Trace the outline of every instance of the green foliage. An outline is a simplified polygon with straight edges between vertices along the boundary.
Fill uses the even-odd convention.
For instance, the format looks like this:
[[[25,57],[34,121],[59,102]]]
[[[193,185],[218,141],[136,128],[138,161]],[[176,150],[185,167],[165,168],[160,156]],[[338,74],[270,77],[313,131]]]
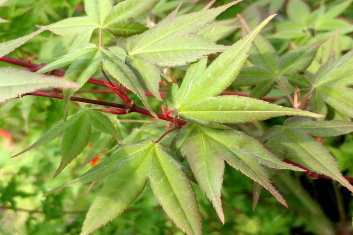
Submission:
[[[8,11],[0,20],[0,29],[14,30],[9,36],[1,33],[0,54],[0,102],[7,102],[0,105],[0,137],[7,141],[7,150],[0,148],[0,153],[16,157],[25,153],[26,157],[11,160],[18,163],[14,176],[6,178],[6,183],[0,182],[0,209],[17,209],[19,204],[32,196],[40,210],[33,210],[44,217],[28,216],[25,229],[28,234],[78,234],[82,224],[81,234],[154,234],[177,233],[176,227],[187,234],[217,233],[232,234],[293,234],[289,227],[299,227],[322,234],[334,234],[334,228],[320,207],[305,190],[296,177],[305,172],[308,176],[332,179],[353,193],[352,179],[345,177],[341,171],[352,172],[344,146],[333,146],[346,134],[345,144],[353,144],[349,135],[353,130],[352,52],[351,24],[339,17],[353,1],[336,1],[331,5],[310,3],[300,0],[253,1],[217,1],[214,7],[205,1],[153,0],[84,0],[49,1],[40,14],[40,20],[33,18],[25,24],[23,15],[33,15],[44,1],[8,1],[6,5],[0,0],[0,13]],[[262,200],[271,205],[277,201],[286,207],[293,204],[293,197],[300,201],[308,215],[298,216],[297,211],[283,208],[267,209]],[[11,170],[12,161],[0,160],[0,167],[5,166]],[[155,212],[156,208],[162,208],[170,221]],[[21,66],[28,69],[9,68],[7,64]],[[26,30],[14,26],[17,22],[25,25]],[[54,171],[55,180],[47,180]],[[34,25],[45,25],[34,31]],[[309,216],[317,216],[319,220],[311,220]],[[0,227],[0,233],[10,233]],[[17,154],[12,152],[14,141]],[[43,192],[46,199],[38,199]],[[235,18],[234,12],[242,13]],[[251,213],[252,207],[259,210]],[[77,215],[68,219],[68,214]],[[276,11],[278,20],[274,20]]]

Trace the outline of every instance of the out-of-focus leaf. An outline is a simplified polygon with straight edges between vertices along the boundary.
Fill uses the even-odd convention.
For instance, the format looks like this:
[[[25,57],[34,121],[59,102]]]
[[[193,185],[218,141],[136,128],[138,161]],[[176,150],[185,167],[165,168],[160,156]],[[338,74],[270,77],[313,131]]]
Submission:
[[[3,42],[0,43],[0,57],[2,57],[8,54],[17,48],[21,46],[34,37],[41,33],[47,29],[48,28],[44,27],[28,35],[15,39],[9,41]]]
[[[112,0],[85,0],[84,5],[85,3],[85,11],[90,18],[97,24],[101,26],[103,26],[103,24],[106,18],[113,6]]]
[[[287,14],[288,16],[291,21],[297,23],[297,24],[302,26],[306,26],[307,20],[310,14],[310,9],[308,5],[306,4],[301,0],[290,0],[287,7]]]
[[[101,131],[108,134],[112,135],[116,140],[120,140],[120,138],[117,131],[113,125],[113,124],[109,118],[105,115],[97,111],[91,111],[89,112],[90,116],[90,119],[92,126]]]
[[[50,31],[58,35],[64,36],[81,34],[82,33],[89,31],[91,31],[99,26],[99,25],[86,16],[81,16],[83,17],[78,17],[68,18],[53,24],[49,25],[48,28]]]
[[[105,26],[109,26],[114,23],[127,21],[131,19],[137,18],[145,14],[153,8],[160,0],[125,0],[127,1],[120,2],[116,5],[113,8],[108,15],[105,21]]]

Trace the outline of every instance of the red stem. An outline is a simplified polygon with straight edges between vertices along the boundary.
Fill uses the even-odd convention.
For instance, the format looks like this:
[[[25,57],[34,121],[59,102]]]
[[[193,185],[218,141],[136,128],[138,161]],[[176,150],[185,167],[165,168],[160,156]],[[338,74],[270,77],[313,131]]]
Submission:
[[[130,106],[121,104],[107,102],[96,100],[84,99],[86,98],[71,97],[70,99],[73,101],[112,107],[120,109],[115,112],[117,114],[125,114],[125,111],[138,113],[153,117],[153,115],[147,110],[142,108],[135,105]],[[32,70],[32,71],[36,71],[45,65],[39,65],[35,64],[25,61],[15,59],[8,57],[1,57],[0,61],[19,66],[28,68]],[[304,170],[308,177],[316,179],[321,178],[328,179],[332,179],[330,177],[310,171],[310,170],[296,163],[286,159],[283,161],[291,164],[300,168]],[[175,119],[169,116],[157,113],[157,118],[164,120],[174,123],[181,127],[189,123],[179,119]],[[29,95],[46,97],[59,99],[63,99],[62,95],[46,93],[42,92],[33,92],[24,95]],[[89,83],[94,84],[101,86],[107,87],[107,84],[103,81],[91,77],[88,81]],[[231,91],[225,91],[221,94],[228,95],[248,96],[248,94]],[[52,73],[59,76],[63,76],[66,72],[63,70],[53,70]],[[277,101],[282,98],[276,98],[266,97],[262,100],[271,101]],[[353,183],[353,178],[345,176],[345,179],[351,183]],[[100,111],[104,112],[106,111],[111,113],[115,111],[107,109],[108,110],[101,109]],[[146,95],[150,96],[151,95],[148,91]]]

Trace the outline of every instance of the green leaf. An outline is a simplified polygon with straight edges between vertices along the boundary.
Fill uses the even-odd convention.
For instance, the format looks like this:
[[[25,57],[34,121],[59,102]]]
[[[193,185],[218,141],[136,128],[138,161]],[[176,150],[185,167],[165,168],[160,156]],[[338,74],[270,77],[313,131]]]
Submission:
[[[213,97],[196,104],[184,107],[178,110],[181,117],[194,121],[202,123],[214,122],[219,123],[240,123],[258,121],[280,116],[291,115],[295,115],[313,117],[318,118],[322,117],[321,115],[305,111],[288,108],[269,103],[261,100],[238,96],[221,96],[217,97]]]
[[[310,14],[310,9],[307,4],[306,4],[301,0],[290,0],[287,7],[287,14],[290,20],[302,26],[306,26],[306,22]]]
[[[340,112],[350,117],[353,117],[353,90],[352,88],[344,87],[339,87],[331,86],[333,87],[326,86],[322,86],[318,88],[317,88],[323,95],[325,102]]]
[[[116,140],[120,140],[118,133],[110,119],[105,115],[97,111],[91,111],[89,112],[90,116],[91,125],[100,131],[112,135]]]
[[[131,66],[135,73],[136,74],[146,90],[150,91],[157,99],[162,100],[159,90],[159,84],[161,80],[160,71],[160,70],[157,66],[142,58],[136,57],[132,57],[127,59],[127,63]]]
[[[223,178],[224,168],[224,161],[217,156],[217,150],[214,148],[213,143],[203,132],[197,129],[195,130],[193,127],[187,126],[190,130],[190,136],[187,138],[183,152],[186,157],[188,162],[195,177],[202,191],[206,194],[207,198],[211,201],[222,223],[224,223],[224,215],[222,207],[221,198],[221,191]]]
[[[257,85],[258,83],[265,82],[269,80],[273,80],[276,78],[273,73],[272,73],[265,69],[257,66],[252,66],[254,67],[244,67],[240,72],[237,78],[234,82],[234,85],[243,86],[248,86]]]
[[[348,189],[353,192],[353,186],[344,178],[340,172],[334,159],[326,148],[322,145],[316,140],[300,132],[294,130],[288,129],[284,129],[283,131],[285,134],[285,138],[281,138],[281,142],[277,144],[285,145],[290,151],[296,154],[296,155],[305,166],[314,171],[318,173],[326,175],[337,181]]]
[[[351,132],[353,132],[353,123],[348,121],[335,120],[327,121],[312,121],[314,120],[300,118],[295,121],[291,122],[285,127],[287,128],[301,131],[309,134],[315,136],[327,137],[336,136],[347,134]]]
[[[130,55],[140,54],[142,52],[147,51],[151,48],[156,48],[156,44],[162,45],[164,41],[169,41],[172,39],[179,39],[183,36],[188,35],[192,33],[196,33],[197,31],[208,23],[214,20],[217,16],[228,8],[237,3],[236,1],[229,4],[216,8],[208,10],[205,10],[180,16],[175,16],[176,10],[170,15],[155,26],[149,30],[141,34],[128,39],[127,44],[127,48]]]
[[[68,164],[80,154],[87,145],[89,141],[91,134],[91,126],[90,117],[87,111],[80,113],[80,116],[75,123],[73,123],[71,127],[65,130],[64,136],[62,141],[61,150],[62,158],[59,167],[54,175],[54,177],[58,175]]]
[[[179,107],[181,107],[196,103],[204,100],[208,98],[219,94],[229,86],[235,79],[240,70],[248,57],[248,53],[251,47],[252,42],[256,36],[260,31],[274,16],[271,16],[264,21],[250,34],[243,39],[234,44],[234,45],[218,56],[218,58],[212,62],[212,64],[208,66],[203,75],[198,79],[195,78],[193,83],[190,83],[189,88],[189,94],[182,104],[178,104]]]
[[[160,0],[127,0],[122,2],[121,2],[114,6],[113,8],[110,12],[105,21],[105,26],[109,26],[114,23],[127,21],[133,19],[137,18],[145,14],[151,10]]]
[[[94,46],[90,46],[90,47],[78,49],[79,50],[75,50],[59,58],[48,64],[36,72],[39,73],[45,73],[51,71],[55,69],[61,68],[66,66],[69,65],[75,61],[80,58],[85,57],[89,54],[97,51],[97,48]]]
[[[126,161],[119,166],[114,173],[110,175],[102,188],[99,192],[91,205],[86,217],[82,230],[82,235],[91,233],[100,227],[104,225],[122,213],[129,206],[135,201],[142,192],[145,186],[150,168],[153,150],[151,146],[145,150],[143,154],[129,161]]]
[[[78,87],[78,84],[73,82],[44,75],[38,74],[33,73],[25,70],[21,70],[12,68],[0,68],[0,102],[3,102],[9,99],[18,97],[22,94],[31,92],[42,89],[53,88],[71,88]]]
[[[151,111],[151,108],[149,104],[146,96],[144,92],[144,88],[142,82],[138,79],[133,71],[122,61],[112,53],[110,51],[104,50],[102,51],[104,52],[103,59],[103,68],[112,76],[119,82],[127,88],[136,94],[147,108]]]
[[[340,3],[336,4],[333,4],[333,5],[330,9],[326,11],[322,18],[327,19],[332,19],[340,15],[349,7],[352,2],[352,0],[345,0]]]
[[[68,18],[53,24],[49,25],[48,28],[50,31],[58,35],[64,36],[81,34],[82,33],[89,31],[91,31],[99,26],[99,25],[86,16],[82,16],[84,17],[76,17]]]
[[[137,52],[130,53],[130,56],[139,56],[156,64],[160,66],[165,66],[169,67],[186,65],[188,63],[194,62],[199,59],[201,59],[204,55],[211,54],[223,51],[226,48],[223,46],[214,44],[213,42],[210,42],[202,37],[193,35],[187,35],[187,36],[176,38],[171,38],[167,40],[164,40],[149,47],[142,49]]]
[[[201,35],[205,38],[213,42],[216,42],[231,35],[239,26],[236,21],[232,19],[233,20],[221,20],[212,22],[202,29],[197,35]]]
[[[80,116],[80,112],[72,116],[71,115],[67,121],[68,122],[60,121],[51,126],[51,128],[46,132],[34,143],[30,146],[19,153],[11,157],[13,157],[13,158],[23,154],[24,153],[32,149],[40,146],[50,142],[51,141],[60,136],[64,133],[66,129],[71,127],[74,123],[75,124]]]
[[[287,206],[286,202],[278,191],[273,187],[265,170],[260,163],[266,162],[266,164],[271,163],[270,165],[282,168],[293,169],[292,167],[287,164],[281,162],[281,161],[271,154],[262,146],[253,139],[239,132],[228,130],[221,130],[203,127],[201,129],[210,141],[208,142],[211,146],[213,153],[217,156],[223,159],[230,165],[258,183],[271,192],[276,199],[284,205]]]
[[[311,64],[315,57],[317,51],[324,41],[320,41],[315,43],[296,48],[295,49],[290,51],[281,57],[280,65],[281,69],[280,73],[283,74],[291,74],[299,72],[305,70]]]
[[[112,0],[85,0],[84,4],[85,6],[85,11],[87,14],[92,20],[93,21],[101,26],[103,26],[103,24],[107,16],[111,10],[113,6]]]
[[[13,51],[17,48],[21,46],[34,37],[41,33],[47,29],[48,28],[44,27],[28,35],[12,40],[0,43],[0,57],[2,57],[8,54]]]
[[[137,22],[120,22],[112,24],[106,29],[110,32],[115,36],[118,37],[128,37],[136,34],[140,34],[148,30],[148,29],[149,28],[144,25]]]
[[[95,74],[101,65],[102,63],[102,54],[100,50],[95,49],[95,50],[89,53],[83,55],[71,65],[68,69],[65,74],[66,79],[76,81],[79,85],[80,83],[80,87],[73,89],[69,89],[64,91],[64,116],[66,116],[68,111],[69,104],[70,98],[74,93],[75,92],[87,82],[89,78]]]
[[[129,162],[137,158],[141,158],[146,152],[149,146],[150,145],[144,144],[136,144],[132,145],[128,145],[121,147],[114,153],[110,156],[105,158],[99,163],[95,166],[79,177],[60,186],[53,189],[44,195],[47,195],[62,189],[75,183],[79,182],[83,184],[92,182],[103,178],[113,173],[121,166],[125,164],[129,164]]]
[[[270,80],[266,80],[268,81],[265,81],[258,83],[254,89],[250,92],[250,97],[256,98],[260,98],[266,96],[272,89],[275,82],[276,81]]]
[[[152,159],[152,169],[149,176],[151,187],[156,197],[166,213],[180,229],[188,234],[201,235],[201,218],[199,213],[196,199],[192,188],[187,177],[183,171],[181,166],[159,143],[155,147],[155,155]]]

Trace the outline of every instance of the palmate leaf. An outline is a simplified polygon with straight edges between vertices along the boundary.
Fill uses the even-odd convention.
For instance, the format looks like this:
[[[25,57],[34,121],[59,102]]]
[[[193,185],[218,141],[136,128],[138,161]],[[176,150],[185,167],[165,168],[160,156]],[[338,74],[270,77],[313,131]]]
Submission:
[[[348,86],[353,85],[352,73],[353,71],[353,51],[351,51],[346,54],[340,58],[336,60],[331,59],[325,64],[321,67],[313,77],[312,82],[312,86],[313,94],[311,99],[314,109],[323,113],[326,111],[324,103],[328,104],[339,112],[350,117],[353,117],[352,104],[353,101],[352,96],[353,89]]]
[[[150,171],[151,159],[153,152],[153,145],[149,144],[145,149],[144,153],[128,161],[124,162],[114,170],[116,171],[110,175],[104,185],[95,198],[87,214],[82,230],[82,235],[89,234],[110,221],[120,214],[135,201],[144,189],[149,171]]]
[[[61,149],[62,158],[59,167],[55,173],[54,177],[58,175],[68,164],[80,154],[87,145],[89,141],[91,134],[91,125],[89,113],[87,111],[83,111],[79,116],[75,123],[73,123],[71,127],[65,130],[62,142]]]
[[[0,43],[0,57],[2,57],[8,54],[13,51],[17,48],[21,46],[34,37],[41,33],[47,29],[48,28],[44,27],[28,35],[12,40]]]
[[[97,24],[101,26],[103,26],[104,22],[106,18],[113,6],[112,0],[85,0],[84,4],[85,6],[85,11],[90,18]]]
[[[190,235],[197,235],[201,234],[201,217],[199,213],[196,199],[192,188],[187,177],[183,171],[181,166],[165,149],[162,145],[158,144],[155,147],[155,154],[152,159],[152,164],[151,171],[149,175],[149,180],[154,194],[167,214],[181,230]]]
[[[339,170],[336,162],[327,149],[316,140],[301,132],[300,131],[283,127],[285,128],[277,128],[273,131],[276,131],[274,139],[270,139],[272,145],[277,148],[277,146],[282,146],[287,148],[291,154],[295,154],[296,158],[296,161],[300,161],[304,166],[318,173],[326,175],[337,181],[348,189],[353,192],[353,187],[342,175]]]
[[[280,73],[283,74],[291,74],[305,70],[311,64],[315,57],[317,51],[324,41],[319,41],[319,42],[296,48],[295,49],[290,51],[284,55],[280,58],[280,66],[281,70]]]
[[[187,90],[186,99],[183,99],[183,103],[175,104],[175,108],[179,110],[183,107],[200,102],[208,98],[219,94],[229,86],[236,78],[236,77],[247,58],[253,40],[260,31],[274,16],[271,16],[264,21],[250,34],[236,43],[224,52],[206,68],[203,74],[199,78],[188,77],[188,80],[184,80],[188,85],[186,89]],[[201,74],[201,71],[197,72]]]
[[[284,169],[301,170],[283,162],[273,155],[256,140],[240,132],[228,128],[224,129],[215,129],[194,124],[189,131],[185,141],[184,152],[189,159],[195,154],[200,157],[194,159],[194,161],[198,161],[198,166],[197,170],[202,172],[197,172],[195,176],[198,181],[201,188],[209,198],[209,190],[203,186],[208,183],[212,183],[215,184],[215,182],[209,182],[211,179],[216,180],[204,174],[202,179],[196,176],[205,172],[205,156],[200,155],[209,154],[213,157],[216,157],[224,160],[233,167],[258,183],[268,190],[284,205],[286,205],[285,201],[275,188],[271,184],[265,170],[261,165],[279,169]],[[204,141],[205,145],[207,142],[207,148],[210,152],[205,152],[199,149],[200,146],[197,141],[195,142],[196,138],[199,141]],[[219,171],[217,168],[209,169],[208,174]],[[196,169],[192,167],[196,163],[190,163],[194,173]],[[221,183],[219,177],[218,179],[218,184]],[[191,146],[195,147],[193,150]],[[214,204],[215,208],[218,206]]]
[[[258,121],[280,116],[291,115],[307,116],[309,117],[320,118],[322,115],[317,114],[306,111],[283,107],[278,105],[272,104],[264,101],[246,97],[238,96],[220,96],[209,98],[199,103],[198,103],[178,109],[180,116],[186,119],[201,123],[207,123],[211,122],[220,123],[240,123]]]
[[[264,169],[261,165],[278,169],[302,170],[283,162],[275,156],[270,153],[265,147],[256,140],[248,136],[241,132],[233,130],[227,127],[220,126],[221,130],[195,124],[184,127],[183,134],[178,136],[178,141],[183,153],[186,157],[194,175],[202,190],[213,204],[222,222],[224,222],[224,217],[221,204],[220,193],[223,177],[224,160],[226,160],[229,164],[267,189],[283,204],[286,205],[284,200],[274,187],[272,186]]]
[[[124,22],[132,19],[137,18],[145,14],[151,10],[160,0],[125,0],[127,1],[120,2],[116,5],[113,8],[109,13],[104,23],[105,26],[109,26],[112,24],[120,22]]]
[[[176,16],[176,10],[166,18],[149,30],[141,34],[128,39],[127,42],[127,47],[128,53],[131,57],[136,56],[142,56],[146,59],[150,60],[160,65],[174,66],[179,65],[183,65],[189,62],[197,61],[203,55],[219,51],[221,48],[205,40],[195,36],[189,36],[189,40],[183,37],[197,32],[202,27],[213,20],[221,13],[231,6],[237,3],[236,1],[221,7],[180,16]],[[198,43],[193,43],[194,39]]]
[[[51,88],[74,88],[79,86],[79,84],[69,81],[62,79],[57,79],[53,77],[39,74],[35,74],[28,71],[11,68],[0,68],[0,102],[3,102],[9,99],[18,97],[22,94],[31,92],[42,89]]]

